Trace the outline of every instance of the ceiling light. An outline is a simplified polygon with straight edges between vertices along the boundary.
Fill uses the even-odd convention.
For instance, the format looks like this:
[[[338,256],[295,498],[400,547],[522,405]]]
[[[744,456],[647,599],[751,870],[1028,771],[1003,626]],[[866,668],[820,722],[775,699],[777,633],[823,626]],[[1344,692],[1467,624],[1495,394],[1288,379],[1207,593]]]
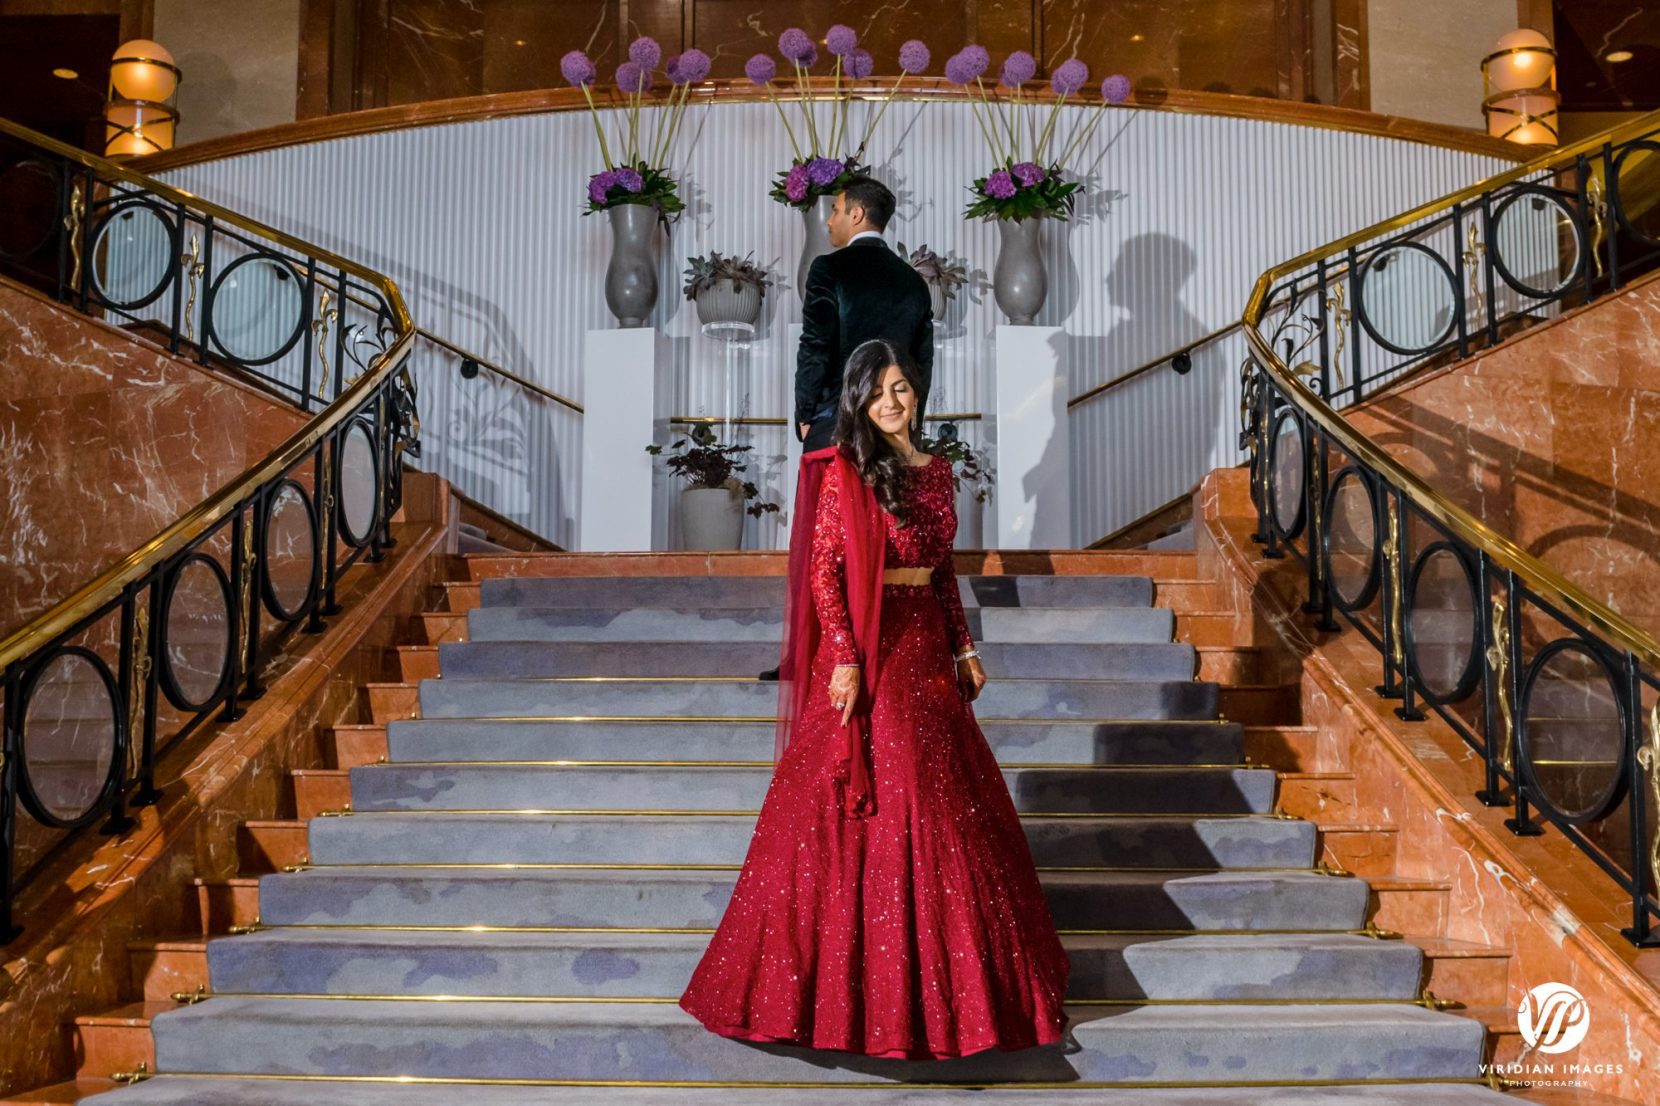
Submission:
[[[1609,53],[1605,55],[1604,60],[1611,63],[1621,63],[1631,60],[1634,56],[1632,51],[1621,49]]]
[[[526,45],[526,40],[522,39],[514,39],[514,45],[517,46],[522,47]]]
[[[58,67],[51,71],[53,76],[65,80],[73,80],[78,79],[79,75],[77,71],[73,69],[64,67]]]
[[[1144,35],[1139,33],[1130,35],[1130,42],[1135,43],[1139,43],[1144,41]]]

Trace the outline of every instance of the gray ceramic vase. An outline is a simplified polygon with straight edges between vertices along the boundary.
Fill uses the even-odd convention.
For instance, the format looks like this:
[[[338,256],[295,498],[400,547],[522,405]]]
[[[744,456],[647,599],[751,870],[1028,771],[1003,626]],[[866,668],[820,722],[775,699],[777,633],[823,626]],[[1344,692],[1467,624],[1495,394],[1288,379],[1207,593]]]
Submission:
[[[703,324],[734,322],[754,325],[760,315],[762,304],[762,288],[752,283],[740,284],[728,278],[721,278],[711,287],[698,292],[694,300],[699,321]]]
[[[1041,218],[1034,217],[1022,220],[998,220],[1001,244],[993,275],[993,290],[996,303],[1012,325],[1032,325],[1047,296],[1047,279],[1041,248]]]
[[[659,220],[656,208],[645,204],[620,204],[606,210],[613,236],[612,251],[605,279],[606,304],[622,328],[643,328],[658,298],[658,257],[660,238],[657,231]]]
[[[682,527],[685,549],[694,551],[713,550],[736,550],[740,548],[744,521],[744,501],[738,489],[729,487],[713,488],[688,488],[682,490]]]
[[[818,198],[811,207],[803,211],[806,233],[802,255],[798,268],[796,284],[798,295],[804,300],[808,271],[814,259],[832,251],[826,220],[833,210],[835,195],[825,195]]]

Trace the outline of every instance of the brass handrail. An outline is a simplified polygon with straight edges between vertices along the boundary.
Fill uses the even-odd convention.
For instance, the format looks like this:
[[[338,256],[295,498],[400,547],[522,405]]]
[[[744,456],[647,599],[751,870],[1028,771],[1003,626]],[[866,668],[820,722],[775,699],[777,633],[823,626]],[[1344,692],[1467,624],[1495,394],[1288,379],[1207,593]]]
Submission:
[[[1245,323],[1241,318],[1182,346],[1176,348],[1127,372],[1102,383],[1067,401],[1068,410],[1128,383],[1141,376],[1173,362],[1175,358],[1209,344],[1242,327]]]
[[[398,289],[392,279],[327,251],[113,163],[1,119],[0,130],[107,175],[119,178],[153,193],[278,242],[300,254],[327,261],[380,288],[393,315],[398,337],[377,361],[327,407],[259,462],[140,546],[121,561],[0,642],[0,671],[45,645],[118,596],[123,588],[206,532],[216,522],[230,514],[258,488],[299,461],[322,438],[353,414],[355,408],[399,367],[414,338],[413,323]]]
[[[585,413],[584,407],[580,404],[533,382],[515,373],[422,328],[416,328],[416,334],[464,359],[473,361],[480,367],[500,376],[541,397],[558,403],[580,414]]]
[[[1660,641],[1574,584],[1558,572],[1433,489],[1355,427],[1301,381],[1277,355],[1258,329],[1269,293],[1278,281],[1319,261],[1411,225],[1498,188],[1540,172],[1570,165],[1581,155],[1660,127],[1660,110],[1548,153],[1534,160],[1305,253],[1260,275],[1240,320],[1255,356],[1283,393],[1357,461],[1385,477],[1430,518],[1487,555],[1493,562],[1526,578],[1529,590],[1579,619],[1650,666],[1660,666]]]

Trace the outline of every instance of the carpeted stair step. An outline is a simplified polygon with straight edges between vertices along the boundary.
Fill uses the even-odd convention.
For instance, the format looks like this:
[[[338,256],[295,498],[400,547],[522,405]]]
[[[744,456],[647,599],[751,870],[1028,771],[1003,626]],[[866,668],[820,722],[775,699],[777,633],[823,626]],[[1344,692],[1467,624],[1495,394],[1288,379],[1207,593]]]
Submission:
[[[480,605],[491,607],[607,607],[658,608],[783,606],[785,595],[784,576],[667,577],[606,576],[602,577],[519,577],[486,579],[480,585]],[[1110,607],[1149,606],[1153,599],[1153,581],[1147,576],[958,576],[959,588],[965,606]]]
[[[324,930],[276,929],[211,942],[208,952],[213,991],[218,994],[523,997],[549,996],[611,998],[677,997],[684,989],[709,940],[701,933],[421,933],[367,929]],[[1181,937],[1069,936],[1064,939],[1071,962],[1071,1000],[1259,1000],[1263,999],[1410,1000],[1417,998],[1424,957],[1415,945],[1348,934],[1201,934]]]
[[[771,760],[774,754],[774,722],[698,722],[675,719],[618,722],[493,719],[415,719],[390,722],[386,731],[387,757],[391,762],[569,760]],[[1242,764],[1245,734],[1241,725],[1200,720],[1178,721],[1085,722],[1035,720],[980,722],[992,751],[1004,762],[1106,764]]]
[[[467,639],[482,641],[749,641],[778,642],[782,633],[782,609],[776,605],[745,608],[653,608],[607,607],[568,608],[480,607],[467,614]],[[1172,641],[1175,625],[1173,612],[1165,608],[986,608],[967,608],[966,622],[977,642],[1154,643]]]
[[[753,831],[754,816],[731,816],[569,815],[541,816],[388,813],[314,819],[309,824],[309,856],[318,865],[367,864],[742,864]],[[1073,816],[1022,820],[1037,865],[1058,867],[1243,868],[1303,868],[1313,864],[1317,830],[1312,822],[1255,816],[1210,818]]]
[[[259,885],[260,920],[267,926],[294,925],[437,927],[488,926],[519,928],[710,928],[718,921],[737,875],[731,871],[612,869],[535,869],[384,867],[339,867],[264,876]],[[1354,930],[1364,925],[1368,891],[1365,881],[1310,872],[1225,871],[1200,873],[1141,870],[1094,872],[1047,872],[1040,874],[1058,928],[1070,930]]]
[[[753,680],[643,679],[602,681],[447,679],[422,681],[419,690],[419,714],[425,718],[675,717],[767,719],[777,714],[777,687]],[[990,682],[974,705],[976,715],[992,719],[1212,719],[1217,715],[1218,686],[1198,681],[1027,680],[1005,679]]]
[[[741,766],[729,762],[703,765],[509,763],[505,764],[381,764],[351,769],[352,807],[356,812],[434,810],[487,811],[574,810],[699,810],[744,811],[759,809],[773,777],[770,763]],[[1002,773],[1018,810],[1038,813],[1269,813],[1273,808],[1277,776],[1272,769],[1127,766],[1009,767]]]
[[[1332,1087],[1271,1087],[1107,1088],[1026,1090],[909,1088],[839,1088],[829,1100],[822,1088],[651,1088],[565,1087],[399,1083],[333,1082],[293,1079],[196,1078],[163,1076],[91,1101],[98,1106],[318,1106],[454,1106],[547,1106],[551,1099],[561,1106],[978,1106],[1515,1106],[1514,1097],[1471,1083],[1349,1084]]]
[[[750,677],[779,663],[776,641],[712,641],[689,644],[683,641],[539,642],[533,647],[510,641],[443,642],[438,662],[445,678],[646,677]],[[1194,647],[1185,643],[1016,644],[992,642],[978,646],[987,672],[999,678],[1061,678],[1186,680],[1194,677],[1198,660]]]
[[[1480,1061],[1484,1028],[1477,1022],[1404,1004],[1072,1007],[1074,1051],[1053,1047],[927,1063],[826,1056],[778,1046],[759,1048],[712,1034],[676,1006],[666,1003],[558,1003],[371,1001],[227,997],[176,1010],[154,1019],[158,1067],[161,1071],[604,1081],[862,1082],[872,1080],[979,1083],[983,1081],[1260,1082],[1473,1077]]]

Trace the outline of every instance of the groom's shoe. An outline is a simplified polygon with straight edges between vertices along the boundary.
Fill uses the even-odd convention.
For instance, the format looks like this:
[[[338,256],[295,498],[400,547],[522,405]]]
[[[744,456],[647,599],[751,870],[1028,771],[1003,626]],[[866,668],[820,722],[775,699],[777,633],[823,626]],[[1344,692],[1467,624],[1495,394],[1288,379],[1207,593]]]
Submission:
[[[776,682],[779,678],[779,671],[776,667],[762,672],[757,677],[757,681],[770,682]]]

